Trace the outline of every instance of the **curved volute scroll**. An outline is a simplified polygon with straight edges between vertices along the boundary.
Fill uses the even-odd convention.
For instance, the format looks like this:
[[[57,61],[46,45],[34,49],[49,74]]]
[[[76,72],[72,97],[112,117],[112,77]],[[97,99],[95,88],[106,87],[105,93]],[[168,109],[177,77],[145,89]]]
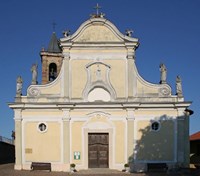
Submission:
[[[149,97],[153,98],[160,97],[171,97],[172,95],[172,91],[170,86],[167,82],[166,77],[167,79],[166,66],[164,64],[160,64],[160,76],[161,76],[159,84],[157,84],[151,83],[142,78],[139,74],[137,70],[138,69],[134,69],[136,70],[136,77],[137,83],[134,88],[138,91],[136,91],[136,96],[139,97]]]
[[[47,84],[37,85],[30,85],[27,89],[27,97],[26,97],[28,102],[53,102],[60,101],[63,96],[63,89],[64,89],[63,85],[63,81],[62,81],[64,78],[63,74],[64,66],[63,64],[61,70],[56,78],[52,81]]]
[[[112,68],[108,65],[102,62],[98,61],[93,61],[95,62],[90,63],[85,67],[87,72],[87,82],[84,90],[83,91],[83,97],[84,101],[98,101],[96,100],[103,101],[111,101],[115,99],[116,99],[116,93],[110,81],[109,73],[111,69]],[[104,97],[101,96],[97,97],[91,97],[94,90],[98,92],[102,94],[100,95],[104,95]]]

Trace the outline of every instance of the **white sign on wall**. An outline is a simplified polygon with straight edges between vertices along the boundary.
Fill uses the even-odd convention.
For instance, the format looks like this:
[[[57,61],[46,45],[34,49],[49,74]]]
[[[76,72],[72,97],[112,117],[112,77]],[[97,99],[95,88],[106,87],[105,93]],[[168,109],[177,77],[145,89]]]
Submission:
[[[80,160],[80,155],[81,155],[79,151],[75,151],[77,152],[74,152],[74,159],[76,160]]]

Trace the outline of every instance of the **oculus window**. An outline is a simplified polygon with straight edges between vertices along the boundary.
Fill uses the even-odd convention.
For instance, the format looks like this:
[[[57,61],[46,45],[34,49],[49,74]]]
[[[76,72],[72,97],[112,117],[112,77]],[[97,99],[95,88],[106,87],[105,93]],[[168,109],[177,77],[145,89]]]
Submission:
[[[160,123],[157,121],[153,121],[155,122],[152,122],[151,126],[151,130],[154,131],[159,131],[160,127]]]
[[[42,133],[47,131],[47,124],[45,123],[40,123],[39,122],[38,127],[39,132],[43,132]]]

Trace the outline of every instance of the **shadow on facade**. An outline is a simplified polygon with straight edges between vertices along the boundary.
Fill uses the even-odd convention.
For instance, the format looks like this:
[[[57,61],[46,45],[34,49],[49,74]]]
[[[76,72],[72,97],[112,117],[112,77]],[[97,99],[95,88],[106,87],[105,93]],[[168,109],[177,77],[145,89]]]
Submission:
[[[144,160],[152,162],[160,161],[173,160],[174,158],[174,132],[175,134],[174,127],[174,123],[173,119],[165,116],[161,116],[161,117],[155,120],[151,120],[149,125],[144,128],[139,130],[140,140],[137,140],[136,148],[137,160],[140,161],[144,161]],[[153,127],[154,122],[159,124],[157,124]]]
[[[135,141],[135,149],[133,152],[132,156],[129,157],[129,162],[131,166],[131,170],[137,172],[144,172],[148,171],[147,164],[150,163],[166,163],[167,165],[167,161],[173,161],[175,156],[175,145],[174,141],[176,140],[175,137],[175,119],[166,115],[164,115],[153,119],[149,121],[145,121],[139,120],[137,123],[137,134],[135,134],[138,140]]]

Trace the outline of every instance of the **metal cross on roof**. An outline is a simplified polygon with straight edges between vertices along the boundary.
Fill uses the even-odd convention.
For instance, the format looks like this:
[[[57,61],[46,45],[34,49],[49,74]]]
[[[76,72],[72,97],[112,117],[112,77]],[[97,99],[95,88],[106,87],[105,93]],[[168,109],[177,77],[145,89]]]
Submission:
[[[96,11],[97,17],[99,14],[99,9],[101,9],[101,6],[99,6],[98,2],[97,5],[93,8],[97,10]]]
[[[57,25],[54,21],[52,24],[53,28],[53,32],[55,32],[55,26]]]

